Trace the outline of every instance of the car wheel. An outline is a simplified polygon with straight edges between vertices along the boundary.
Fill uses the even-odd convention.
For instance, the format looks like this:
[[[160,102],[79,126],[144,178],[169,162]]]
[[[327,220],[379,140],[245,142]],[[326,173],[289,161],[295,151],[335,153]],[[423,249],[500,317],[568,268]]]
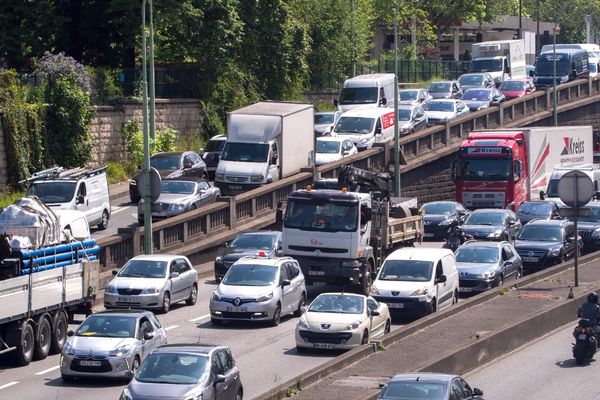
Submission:
[[[241,389],[237,391],[236,398],[234,399],[238,400],[242,400],[243,398],[243,393]]]
[[[192,210],[196,210],[197,208],[196,204],[192,204],[191,209]]]
[[[281,316],[281,305],[279,304],[278,303],[273,314],[272,320],[271,321],[271,325],[273,326],[277,326],[280,324]]]
[[[503,275],[501,274],[498,279],[497,284],[496,286],[499,287],[503,286],[504,281],[503,280]]]
[[[101,222],[97,226],[99,230],[103,230],[107,229],[109,220],[109,215],[107,210],[104,210],[102,214]]]
[[[455,290],[453,296],[452,304],[457,304],[459,300],[459,294],[458,290]]]
[[[138,369],[140,365],[140,360],[139,356],[136,355],[132,363],[131,370],[134,375]]]
[[[430,307],[430,313],[432,314],[436,312],[437,310],[437,299],[435,297],[431,300]]]
[[[388,319],[386,322],[384,330],[384,334],[388,334],[391,330],[391,319]]]
[[[65,375],[61,375],[61,380],[62,378],[63,382],[72,382],[74,381],[74,377],[72,376]]]
[[[302,308],[306,303],[306,293],[303,292],[297,308],[294,313],[294,317],[301,317],[302,313]]]
[[[565,252],[561,257],[560,259],[560,263],[564,263],[567,262],[568,258]]]
[[[365,330],[362,337],[361,341],[361,345],[368,344],[369,339],[369,335],[367,330]]]
[[[138,196],[132,195],[130,195],[130,199],[131,203],[137,204],[141,200],[141,196],[137,195]]]
[[[169,292],[165,292],[162,302],[161,313],[165,314],[169,312],[170,308],[170,303],[171,301]]]
[[[194,284],[191,289],[189,298],[186,300],[186,304],[190,306],[192,306],[196,304],[197,300],[198,289],[196,284]]]
[[[299,346],[296,346],[296,349],[297,353],[306,353],[310,350],[308,348]]]

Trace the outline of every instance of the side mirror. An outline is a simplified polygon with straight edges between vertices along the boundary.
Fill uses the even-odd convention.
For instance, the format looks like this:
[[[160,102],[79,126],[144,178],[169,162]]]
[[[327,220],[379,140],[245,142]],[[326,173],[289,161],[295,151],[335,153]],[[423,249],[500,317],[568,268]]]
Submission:
[[[473,394],[477,396],[481,396],[483,395],[483,391],[482,390],[478,388],[474,388],[473,390]]]
[[[288,279],[286,279],[282,281],[282,285],[281,286],[283,287],[291,285],[291,281]]]
[[[172,279],[176,278],[180,276],[179,272],[171,272],[170,277]]]
[[[338,99],[333,99],[333,103],[335,107],[338,107],[339,104]]]
[[[539,195],[541,200],[544,200],[546,196],[546,193],[544,191],[540,191]]]
[[[385,106],[387,103],[387,99],[384,97],[383,96],[380,100],[380,105],[381,105]]]
[[[305,305],[303,305],[300,309],[301,313],[303,314],[307,311],[308,307]]]
[[[376,272],[372,272],[371,271],[370,276],[373,281],[376,280],[377,276],[378,273]]]
[[[436,278],[435,282],[436,284],[441,283],[445,283],[447,281],[447,277],[444,275],[442,275],[437,278]]]
[[[149,340],[153,339],[155,335],[154,336],[154,332],[145,332],[144,334],[144,338],[145,340]]]
[[[377,310],[373,310],[370,312],[370,316],[379,316],[380,314],[381,313]]]
[[[78,195],[76,199],[76,204],[84,204],[85,200],[83,195]]]
[[[342,152],[343,157],[344,156],[348,156],[349,154],[349,152],[350,151],[346,150]]]
[[[511,261],[504,261],[503,266],[508,267],[512,265]]]
[[[224,383],[226,378],[224,375],[220,374],[218,374],[215,379],[215,384]]]
[[[112,275],[115,276],[118,274],[118,270],[112,270]]]
[[[68,330],[67,332],[67,336],[70,337],[72,337],[74,335],[74,331],[72,330]]]

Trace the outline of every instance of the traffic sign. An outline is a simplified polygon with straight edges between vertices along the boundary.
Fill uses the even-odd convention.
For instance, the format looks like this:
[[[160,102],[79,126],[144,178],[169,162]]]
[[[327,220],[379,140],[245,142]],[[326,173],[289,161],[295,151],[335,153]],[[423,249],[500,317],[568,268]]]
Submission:
[[[559,180],[557,189],[559,197],[565,204],[571,207],[576,208],[582,207],[592,200],[594,193],[594,188],[592,180],[583,172],[576,170],[567,172]]]
[[[152,203],[156,201],[160,195],[162,182],[159,172],[155,168],[151,167],[148,174],[144,173],[147,171],[142,171],[140,179],[140,185],[138,185],[138,190],[142,198],[144,198],[146,194],[145,191],[146,186],[145,183],[146,176],[150,176],[150,191],[149,195]]]

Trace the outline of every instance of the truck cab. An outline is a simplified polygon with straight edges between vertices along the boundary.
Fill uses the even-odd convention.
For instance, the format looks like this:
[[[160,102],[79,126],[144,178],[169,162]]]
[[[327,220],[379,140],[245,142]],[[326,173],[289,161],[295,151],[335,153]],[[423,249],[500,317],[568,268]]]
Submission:
[[[473,60],[470,65],[469,73],[489,73],[492,77],[496,85],[497,86],[505,80],[511,78],[510,69],[507,57],[501,56],[494,57],[480,57]]]

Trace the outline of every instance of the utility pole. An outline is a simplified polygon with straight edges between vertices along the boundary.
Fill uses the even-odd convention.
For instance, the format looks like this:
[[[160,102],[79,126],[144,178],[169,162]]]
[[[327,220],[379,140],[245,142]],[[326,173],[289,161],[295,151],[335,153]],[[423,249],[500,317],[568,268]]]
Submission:
[[[394,76],[395,74],[394,83],[394,193],[395,197],[399,197],[401,192],[400,186],[401,180],[400,182],[399,145],[399,137],[398,114],[398,36],[398,26],[399,8],[400,0],[396,0],[396,9],[394,21]]]
[[[150,68],[149,75],[150,103],[150,125],[149,127],[150,137],[152,140],[156,140],[155,123],[155,82],[154,59],[154,36],[153,13],[153,1],[149,0],[149,5],[150,31],[149,68]]]
[[[553,31],[553,125],[558,127],[557,114],[557,102],[556,81],[556,34],[558,29],[558,24],[555,24]]]
[[[142,56],[143,68],[142,66],[143,75],[142,79],[143,85],[143,102],[142,106],[143,110],[143,150],[144,156],[141,181],[143,184],[142,193],[144,202],[143,206],[144,214],[144,254],[152,254],[153,250],[153,245],[151,205],[152,200],[150,190],[150,164],[149,143],[148,120],[148,91],[147,68],[147,64],[146,27],[146,0],[143,0],[142,5]]]
[[[519,0],[519,24],[518,35],[518,39],[522,39],[522,0]]]
[[[355,54],[356,54],[355,50],[356,42],[355,16],[355,11],[354,0],[351,0],[351,14],[352,36],[352,49],[351,53],[352,61],[352,77],[356,76],[356,58]]]

